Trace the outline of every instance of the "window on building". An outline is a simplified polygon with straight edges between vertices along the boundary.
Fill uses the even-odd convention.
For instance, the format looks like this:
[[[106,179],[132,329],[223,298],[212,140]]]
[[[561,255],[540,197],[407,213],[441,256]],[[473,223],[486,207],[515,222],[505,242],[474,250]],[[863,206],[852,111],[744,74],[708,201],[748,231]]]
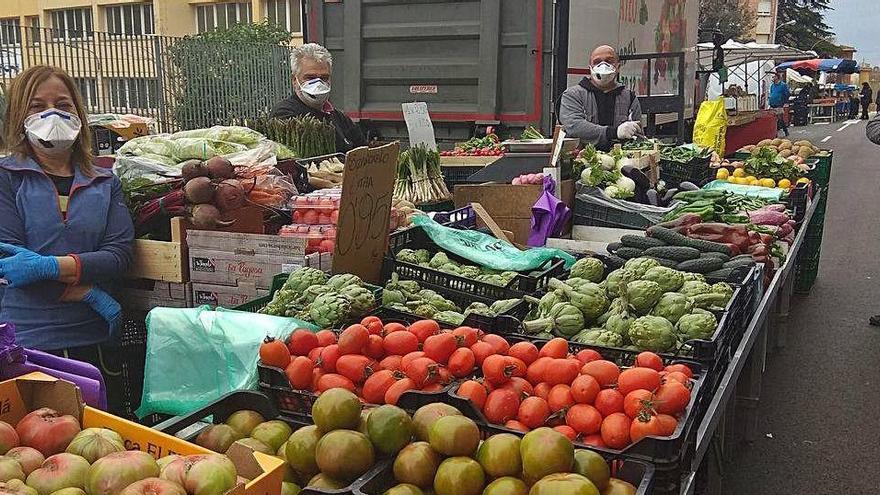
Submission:
[[[770,16],[772,11],[772,1],[762,0],[758,2],[757,13],[758,16]]]
[[[236,24],[241,23],[251,22],[252,19],[251,2],[237,2],[235,3],[230,3],[203,5],[196,6],[197,32],[202,33],[218,29],[226,29]]]
[[[27,34],[28,38],[26,41],[31,44],[39,43],[42,37],[41,22],[39,16],[30,16],[26,18],[27,25],[29,29]]]
[[[155,34],[154,27],[153,7],[152,4],[134,4],[132,5],[123,5],[106,7],[107,31],[112,34],[117,35],[135,36]]]
[[[95,78],[83,77],[79,78],[73,78],[82,96],[85,107],[90,110],[96,108],[98,104],[97,82]]]
[[[93,25],[92,12],[91,8],[76,8],[70,9],[51,11],[52,26],[54,30],[53,36],[57,39],[83,39],[91,37],[93,30]]]
[[[21,44],[21,33],[19,19],[17,18],[4,18],[0,20],[0,45],[5,46],[16,46]]]
[[[158,80],[151,78],[107,78],[107,92],[109,96],[110,104],[115,110],[128,109],[149,109],[158,107],[159,96],[158,93]]]
[[[266,0],[265,7],[266,17],[269,23],[282,27],[292,33],[300,34],[302,31],[301,0]]]

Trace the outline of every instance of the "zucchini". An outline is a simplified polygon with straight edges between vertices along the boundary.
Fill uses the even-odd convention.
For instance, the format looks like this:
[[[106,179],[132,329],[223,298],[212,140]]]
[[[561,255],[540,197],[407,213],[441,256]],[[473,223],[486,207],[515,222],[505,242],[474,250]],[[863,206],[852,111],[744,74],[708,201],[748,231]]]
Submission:
[[[712,257],[720,259],[724,262],[728,262],[731,258],[727,255],[723,253],[717,252],[705,252],[700,254],[701,259],[702,258],[707,258]]]
[[[681,262],[698,258],[700,257],[700,251],[694,248],[677,246],[666,246],[662,247],[655,247],[644,250],[644,255],[660,258],[664,258]]]
[[[690,260],[679,263],[677,269],[683,271],[705,274],[723,268],[724,263],[722,260],[715,258],[699,258]]]
[[[704,274],[707,279],[722,281],[729,281],[731,276],[737,270],[734,268],[729,268],[726,267]]]
[[[616,255],[611,255],[605,258],[606,265],[608,266],[609,272],[615,269],[621,268],[626,264],[626,260]]]
[[[639,257],[643,255],[643,250],[635,248],[625,246],[618,249],[615,253],[618,256],[626,260]]]
[[[714,307],[725,308],[730,298],[727,294],[711,293],[706,293],[704,294],[700,294],[692,297],[695,307],[704,309],[708,309]]]
[[[612,242],[614,243],[609,243],[606,248],[606,250],[610,253],[615,253],[619,248],[623,246],[622,243],[618,242]]]
[[[627,234],[621,237],[619,242],[625,246],[640,249],[646,249],[666,246],[666,243],[661,240],[645,236]]]
[[[652,256],[647,256],[650,258],[655,260],[662,266],[669,268],[676,269],[678,265],[677,261],[670,259],[656,257]]]

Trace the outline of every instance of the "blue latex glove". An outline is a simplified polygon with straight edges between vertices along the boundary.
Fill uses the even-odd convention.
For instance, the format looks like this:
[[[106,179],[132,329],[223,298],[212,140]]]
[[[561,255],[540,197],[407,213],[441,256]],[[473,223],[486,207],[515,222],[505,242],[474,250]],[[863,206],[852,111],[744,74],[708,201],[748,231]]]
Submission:
[[[0,256],[6,256],[0,260],[0,279],[5,279],[9,287],[23,287],[39,281],[48,280],[58,280],[60,273],[60,269],[57,259],[52,256],[43,256],[22,247],[0,242]]]
[[[116,333],[122,318],[122,309],[119,303],[115,299],[100,288],[94,287],[83,296],[82,302],[86,303],[108,323],[111,335]]]

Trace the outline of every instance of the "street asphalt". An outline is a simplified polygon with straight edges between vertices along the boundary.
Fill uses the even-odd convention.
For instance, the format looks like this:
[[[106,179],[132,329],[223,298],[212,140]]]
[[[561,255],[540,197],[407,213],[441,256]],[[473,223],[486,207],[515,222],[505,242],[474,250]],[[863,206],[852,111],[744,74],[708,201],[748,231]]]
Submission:
[[[868,326],[869,315],[880,314],[880,157],[880,148],[865,138],[865,121],[851,121],[792,128],[791,140],[806,139],[821,147],[835,150],[818,279],[810,295],[794,297],[787,322],[787,346],[769,352],[762,385],[757,434],[754,443],[738,445],[734,460],[725,467],[724,490],[725,495],[795,494],[848,495],[880,493],[880,328]]]

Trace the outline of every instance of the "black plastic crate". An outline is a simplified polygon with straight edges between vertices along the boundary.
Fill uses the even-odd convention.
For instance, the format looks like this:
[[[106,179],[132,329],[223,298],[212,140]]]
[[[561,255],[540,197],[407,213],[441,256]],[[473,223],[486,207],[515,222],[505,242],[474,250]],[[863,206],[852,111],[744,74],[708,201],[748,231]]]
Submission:
[[[139,408],[142,396],[145,369],[147,338],[146,318],[147,314],[142,312],[132,312],[124,314],[119,337],[119,345],[118,349],[121,355],[121,412],[123,416],[134,421],[137,417],[134,412]],[[149,421],[155,418],[144,418]]]
[[[591,203],[581,200],[579,194],[575,198],[575,205],[573,215],[575,225],[631,229],[646,229],[655,223],[638,213],[610,206],[605,206]]]
[[[689,182],[701,186],[713,178],[710,163],[711,157],[705,158],[695,158],[688,162],[680,162],[660,158],[660,178],[666,182],[667,187],[672,188],[676,187],[683,182]]]
[[[505,287],[497,286],[450,274],[426,267],[400,261],[395,258],[397,252],[404,248],[415,249],[426,249],[434,254],[441,250],[430,238],[421,227],[415,227],[394,234],[389,239],[389,251],[383,263],[382,277],[386,280],[390,279],[392,273],[398,273],[402,278],[426,283],[476,295],[494,301],[519,297],[525,294],[530,294],[545,287],[550,278],[558,276],[564,271],[564,260],[560,258],[548,259],[541,267],[528,273],[520,273]],[[464,264],[475,264],[466,258],[446,252],[450,258]]]
[[[455,185],[469,183],[468,179],[471,176],[485,168],[485,165],[463,166],[441,166],[441,173],[448,189],[452,191]]]
[[[610,464],[612,476],[627,482],[636,487],[635,495],[648,495],[653,493],[654,477],[654,467],[647,463],[631,459],[611,456],[605,458]],[[385,470],[377,472],[375,477],[362,484],[358,490],[357,495],[380,495],[397,484],[394,477],[392,464],[388,464]],[[479,425],[484,438],[499,433],[504,433],[507,431],[484,425]]]
[[[437,212],[432,219],[442,225],[462,230],[474,229],[477,225],[477,218],[475,210],[469,205],[455,210],[444,212]]]
[[[804,183],[800,183],[790,190],[787,202],[787,209],[791,211],[794,220],[799,223],[804,219],[807,210],[809,198],[809,185]]]

